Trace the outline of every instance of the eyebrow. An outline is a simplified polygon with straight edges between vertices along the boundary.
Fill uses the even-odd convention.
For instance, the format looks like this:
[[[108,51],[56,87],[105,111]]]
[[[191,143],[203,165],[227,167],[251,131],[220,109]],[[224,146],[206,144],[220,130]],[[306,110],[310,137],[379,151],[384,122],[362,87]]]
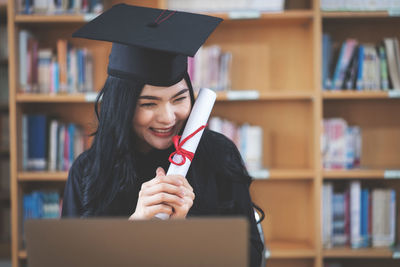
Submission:
[[[157,100],[161,100],[161,98],[160,97],[145,95],[141,96],[139,96],[138,99],[142,99]],[[172,99],[178,96],[183,94],[188,91],[190,90],[186,88],[181,90],[170,98]]]

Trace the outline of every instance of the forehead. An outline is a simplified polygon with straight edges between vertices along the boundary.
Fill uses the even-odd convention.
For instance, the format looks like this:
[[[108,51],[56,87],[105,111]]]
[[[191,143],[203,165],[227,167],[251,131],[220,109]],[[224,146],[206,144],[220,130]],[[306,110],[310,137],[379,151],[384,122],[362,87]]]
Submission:
[[[143,88],[143,89],[140,95],[142,96],[146,95],[161,96],[166,96],[173,95],[183,89],[187,89],[188,87],[186,82],[183,78],[181,81],[173,85],[168,87],[156,86],[146,84]]]

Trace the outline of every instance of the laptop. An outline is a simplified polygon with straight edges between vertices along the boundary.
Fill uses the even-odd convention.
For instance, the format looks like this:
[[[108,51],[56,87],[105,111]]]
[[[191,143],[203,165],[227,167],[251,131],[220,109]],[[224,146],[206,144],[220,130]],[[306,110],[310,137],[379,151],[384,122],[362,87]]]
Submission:
[[[208,218],[202,218],[179,220],[169,220],[129,221],[125,219],[71,219],[49,220],[29,220],[25,222],[25,235],[29,267],[83,267],[168,266],[181,267],[216,266],[248,266],[249,260],[249,224],[245,218]]]

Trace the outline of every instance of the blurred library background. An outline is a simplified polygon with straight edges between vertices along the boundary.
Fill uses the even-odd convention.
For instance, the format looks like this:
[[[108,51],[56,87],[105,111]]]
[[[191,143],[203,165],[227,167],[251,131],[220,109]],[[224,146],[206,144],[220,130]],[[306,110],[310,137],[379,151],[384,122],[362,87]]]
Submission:
[[[219,94],[208,127],[227,136],[236,144],[253,179],[250,190],[253,201],[265,211],[266,217],[262,224],[266,250],[265,258],[267,266],[334,267],[363,266],[400,266],[400,55],[400,0],[270,0],[0,0],[0,267],[27,266],[27,255],[24,242],[23,224],[26,219],[52,219],[60,217],[64,187],[70,167],[75,158],[92,144],[90,134],[96,126],[93,110],[94,101],[106,78],[108,57],[111,46],[102,42],[71,38],[72,32],[115,4],[120,3],[209,14],[221,17],[224,21],[193,58],[189,58],[188,70],[195,90],[205,86],[214,90]]]

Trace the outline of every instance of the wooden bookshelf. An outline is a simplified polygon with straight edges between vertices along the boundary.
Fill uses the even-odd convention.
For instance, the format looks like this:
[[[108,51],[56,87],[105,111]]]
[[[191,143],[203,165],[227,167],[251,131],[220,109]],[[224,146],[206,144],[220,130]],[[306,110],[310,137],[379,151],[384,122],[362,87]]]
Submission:
[[[68,176],[68,172],[65,172],[59,171],[57,172],[19,172],[18,175],[18,181],[23,182],[46,181],[53,182],[55,181],[64,182],[66,181]]]
[[[349,12],[351,11],[345,12],[330,12],[324,11],[326,12],[322,12],[322,17],[325,18],[339,18],[337,19],[344,18],[388,18],[390,15],[390,13],[386,11],[382,11],[358,12]]]
[[[233,54],[232,73],[232,91],[219,93],[212,115],[228,119],[239,124],[248,123],[263,127],[263,165],[265,169],[251,185],[250,190],[253,201],[265,211],[266,217],[262,224],[266,243],[270,250],[267,266],[278,266],[323,267],[325,262],[331,260],[344,261],[354,259],[368,261],[374,258],[385,264],[393,255],[389,249],[372,249],[354,250],[347,248],[325,250],[322,246],[321,227],[321,188],[324,180],[348,180],[352,179],[383,180],[388,175],[396,176],[400,166],[400,154],[394,152],[400,145],[400,99],[399,93],[376,91],[323,91],[321,87],[322,33],[329,32],[337,42],[353,36],[363,42],[377,42],[385,36],[399,36],[400,19],[386,12],[321,12],[319,0],[286,0],[286,11],[278,13],[255,12],[215,13],[225,20],[211,36],[206,45],[218,44],[224,51],[229,51]],[[93,129],[86,125],[93,122],[93,104],[96,94],[84,94],[56,95],[22,93],[19,86],[18,31],[29,28],[39,40],[39,46],[53,47],[57,39],[66,38],[76,46],[85,47],[92,51],[95,59],[95,90],[99,91],[105,80],[110,45],[103,42],[70,38],[71,33],[94,15],[23,15],[15,12],[16,0],[9,0],[8,16],[10,57],[8,63],[10,70],[10,100],[9,104],[11,137],[10,155],[11,159],[12,249],[13,267],[18,267],[26,263],[27,254],[22,245],[22,196],[29,188],[56,184],[61,185],[67,180],[68,172],[30,172],[22,170],[21,139],[21,115],[29,112],[58,113],[61,119],[84,125],[88,132]],[[321,124],[322,118],[342,117],[351,124],[360,125],[363,130],[363,147],[362,164],[366,168],[355,170],[322,170],[322,163],[320,137],[322,133]],[[122,2],[153,7],[167,8],[167,0],[113,0],[106,3],[106,9],[113,4]],[[348,262],[346,266],[364,266],[357,263]],[[396,266],[394,262],[387,266]]]
[[[268,244],[270,250],[270,254],[269,258],[274,259],[286,259],[293,258],[297,259],[308,258],[312,258],[316,257],[316,250],[310,244],[305,241],[293,241],[271,240]]]
[[[289,92],[260,92],[256,90],[233,90],[226,92],[219,92],[217,95],[217,101],[239,101],[254,100],[258,101],[269,100],[314,100],[314,95],[310,92],[295,92],[297,91]]]
[[[399,98],[400,96],[400,92],[398,91],[393,91],[387,92],[378,90],[374,91],[358,91],[353,90],[349,91],[324,91],[322,94],[324,100],[335,99],[380,99],[395,98]]]
[[[91,20],[95,18],[97,16],[94,14],[81,14],[59,15],[35,15],[37,14],[29,15],[19,15],[19,14],[15,16],[15,23],[43,23],[41,24],[48,23],[55,23],[59,24],[72,23],[82,23],[82,24]]]
[[[92,103],[95,101],[97,94],[95,93],[81,94],[83,93],[69,94],[62,94],[64,95],[56,94],[42,94],[24,93],[20,93],[16,95],[16,101],[19,103]]]
[[[395,169],[386,170],[372,169],[354,169],[352,170],[325,170],[323,173],[323,178],[326,179],[400,179],[400,171],[399,171]]]
[[[227,13],[207,13],[208,15],[217,16],[227,21],[232,20],[244,20],[253,19],[258,21],[263,20],[283,20],[294,21],[298,22],[302,20],[309,20],[313,18],[313,12],[310,10],[287,10],[283,12],[270,13],[253,11],[242,11]]]
[[[323,252],[324,257],[327,258],[386,258],[390,259],[393,258],[393,250],[389,248],[370,248],[354,249],[350,248],[346,247],[348,248],[341,248],[325,249]]]

